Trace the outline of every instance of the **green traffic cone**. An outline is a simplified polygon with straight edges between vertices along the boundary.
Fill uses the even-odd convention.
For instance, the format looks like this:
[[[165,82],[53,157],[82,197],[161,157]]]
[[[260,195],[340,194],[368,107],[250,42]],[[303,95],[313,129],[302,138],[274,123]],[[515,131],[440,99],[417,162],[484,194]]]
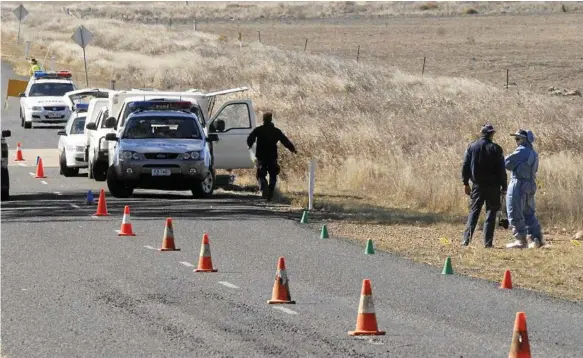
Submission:
[[[307,224],[308,222],[308,211],[303,211],[302,217],[301,219],[301,223],[303,224]]]
[[[452,264],[451,266],[451,261],[450,257],[447,257],[442,271],[442,274],[452,275],[453,273]]]
[[[374,251],[372,239],[368,239],[366,244],[365,253],[366,254],[375,254],[375,251]]]
[[[330,236],[328,236],[328,232],[326,224],[323,224],[320,237],[322,239],[326,239]]]

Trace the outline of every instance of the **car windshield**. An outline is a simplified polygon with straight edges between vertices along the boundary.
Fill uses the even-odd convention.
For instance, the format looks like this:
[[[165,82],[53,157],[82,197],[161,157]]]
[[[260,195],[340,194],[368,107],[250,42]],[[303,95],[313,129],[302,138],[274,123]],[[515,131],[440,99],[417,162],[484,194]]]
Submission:
[[[84,116],[82,117],[78,117],[75,119],[74,120],[72,124],[70,134],[83,134],[84,132],[84,128],[86,117]]]
[[[166,116],[157,116],[155,117],[144,117],[130,118],[127,124],[122,138],[129,139],[163,138],[180,139],[201,139],[201,135],[194,119],[188,117]]]
[[[45,83],[37,83],[32,85],[29,92],[29,97],[46,96],[62,96],[66,93],[75,90],[75,89],[72,83],[60,83],[49,82]]]

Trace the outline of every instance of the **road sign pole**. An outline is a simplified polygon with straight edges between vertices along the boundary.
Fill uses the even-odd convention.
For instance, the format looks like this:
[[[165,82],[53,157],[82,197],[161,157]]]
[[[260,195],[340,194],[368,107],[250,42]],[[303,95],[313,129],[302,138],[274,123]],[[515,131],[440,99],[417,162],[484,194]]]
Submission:
[[[19,39],[21,27],[21,22],[19,19],[19,24],[17,36],[17,43],[20,43]]]
[[[88,80],[88,73],[87,69],[86,54],[85,47],[83,47],[84,66],[85,68],[86,85],[88,87],[89,87]]]

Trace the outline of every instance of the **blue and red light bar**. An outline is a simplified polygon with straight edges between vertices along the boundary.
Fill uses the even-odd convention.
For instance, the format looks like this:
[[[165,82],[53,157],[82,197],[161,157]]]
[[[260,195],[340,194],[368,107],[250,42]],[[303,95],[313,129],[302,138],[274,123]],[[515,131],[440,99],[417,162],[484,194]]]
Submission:
[[[164,101],[143,101],[131,102],[129,105],[132,110],[189,110],[194,105],[190,102],[186,101],[171,101],[168,100]]]
[[[69,71],[59,71],[55,72],[53,71],[49,72],[43,71],[35,71],[33,75],[35,79],[39,79],[43,78],[50,79],[68,79],[72,78],[72,73]]]

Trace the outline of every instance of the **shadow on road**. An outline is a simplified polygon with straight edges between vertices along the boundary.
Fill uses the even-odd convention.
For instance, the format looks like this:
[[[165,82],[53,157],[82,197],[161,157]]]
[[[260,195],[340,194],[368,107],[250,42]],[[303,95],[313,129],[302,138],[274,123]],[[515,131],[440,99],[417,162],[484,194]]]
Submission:
[[[124,205],[130,206],[132,219],[152,219],[169,217],[220,220],[243,220],[267,218],[297,219],[300,214],[281,210],[285,205],[265,203],[260,197],[254,195],[219,191],[211,199],[197,199],[178,193],[136,193],[133,197],[125,199],[111,198],[106,192],[106,206],[111,218],[118,220],[123,216]],[[86,204],[86,192],[66,192],[59,195],[48,193],[38,193],[13,195],[10,201],[3,201],[1,207],[1,223],[34,221],[41,222],[92,220],[91,216],[96,212],[99,193],[94,193],[94,204]]]

